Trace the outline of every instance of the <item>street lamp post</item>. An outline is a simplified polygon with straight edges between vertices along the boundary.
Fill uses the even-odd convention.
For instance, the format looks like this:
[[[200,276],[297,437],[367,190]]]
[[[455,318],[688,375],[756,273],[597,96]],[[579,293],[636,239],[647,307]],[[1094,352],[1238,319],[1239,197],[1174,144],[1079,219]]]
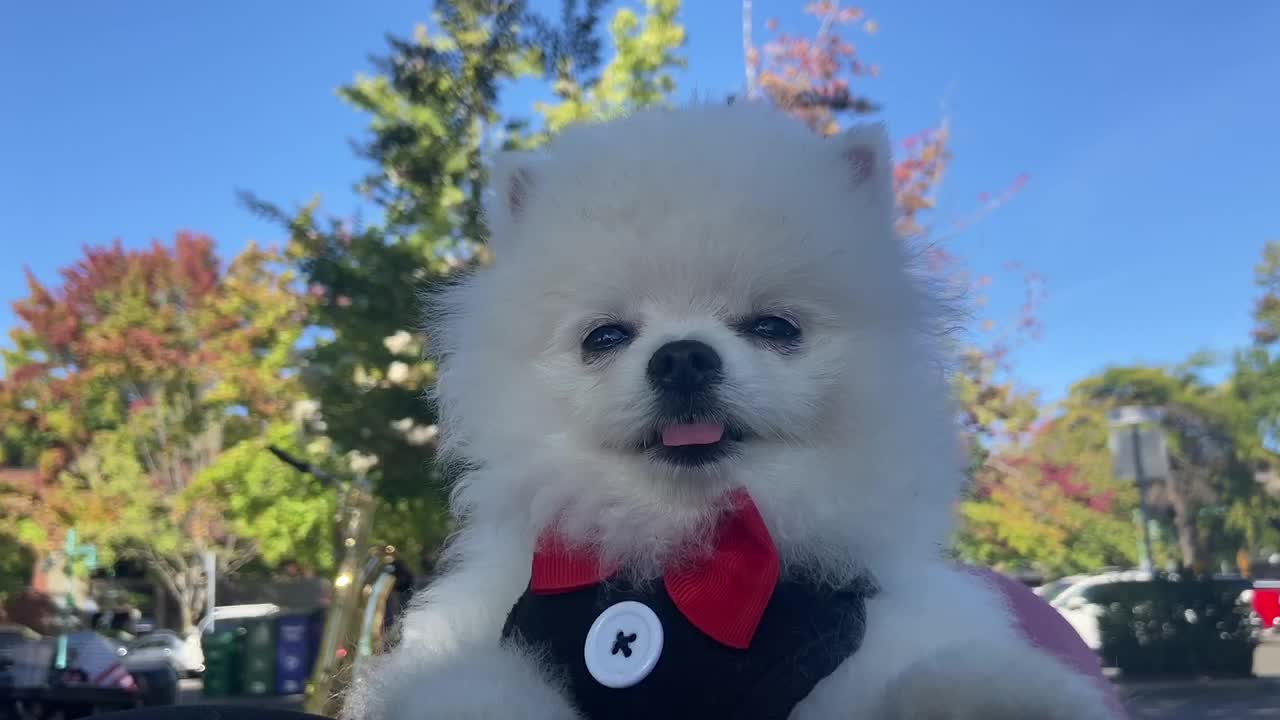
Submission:
[[[1132,455],[1134,467],[1135,481],[1138,491],[1138,507],[1141,526],[1141,535],[1143,551],[1142,564],[1142,571],[1151,572],[1153,555],[1150,530],[1150,519],[1147,504],[1147,489],[1148,481],[1143,469],[1141,449],[1141,431],[1139,425],[1135,424],[1129,427],[1132,445]]]
[[[1152,572],[1153,558],[1147,491],[1151,480],[1167,476],[1169,470],[1164,435],[1159,424],[1163,417],[1163,411],[1159,408],[1127,406],[1108,412],[1108,420],[1111,427],[1110,442],[1116,478],[1132,479],[1137,487],[1139,502],[1138,510],[1140,526],[1140,566],[1143,571]]]
[[[82,560],[88,570],[92,572],[96,567],[96,547],[91,544],[78,544],[76,529],[72,528],[67,530],[64,547],[64,571],[66,590],[62,615],[61,630],[58,637],[54,668],[59,671],[66,670],[68,663],[68,635],[74,623],[75,605],[74,592],[74,567],[77,560]]]

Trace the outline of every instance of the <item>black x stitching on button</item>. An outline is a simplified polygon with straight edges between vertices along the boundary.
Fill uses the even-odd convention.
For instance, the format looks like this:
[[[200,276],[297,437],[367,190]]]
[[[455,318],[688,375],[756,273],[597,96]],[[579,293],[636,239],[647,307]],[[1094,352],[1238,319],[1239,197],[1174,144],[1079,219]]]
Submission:
[[[621,652],[625,658],[630,658],[633,652],[629,644],[636,641],[638,636],[635,632],[628,635],[621,631],[618,631],[612,647],[611,654],[615,655]]]

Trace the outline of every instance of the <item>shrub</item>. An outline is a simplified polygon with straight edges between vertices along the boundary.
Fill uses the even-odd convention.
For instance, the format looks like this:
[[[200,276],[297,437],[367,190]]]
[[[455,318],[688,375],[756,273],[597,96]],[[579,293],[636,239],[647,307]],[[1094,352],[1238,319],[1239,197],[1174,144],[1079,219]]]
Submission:
[[[1089,601],[1100,607],[1098,622],[1102,642],[1101,653],[1104,664],[1113,666],[1130,676],[1174,674],[1185,675],[1250,676],[1256,642],[1250,605],[1241,594],[1252,587],[1248,580],[1199,578],[1183,579],[1170,575],[1149,581],[1120,582],[1101,585],[1091,589]]]

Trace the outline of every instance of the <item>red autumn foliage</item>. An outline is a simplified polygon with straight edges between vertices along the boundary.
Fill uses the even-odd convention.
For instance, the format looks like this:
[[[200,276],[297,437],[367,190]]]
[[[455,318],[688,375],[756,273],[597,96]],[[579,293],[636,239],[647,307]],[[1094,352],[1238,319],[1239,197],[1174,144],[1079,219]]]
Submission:
[[[13,303],[19,326],[11,333],[17,350],[5,354],[6,375],[0,382],[0,418],[6,424],[20,425],[39,435],[44,450],[38,465],[46,479],[64,468],[97,430],[118,425],[127,417],[150,408],[158,398],[180,395],[204,398],[216,390],[223,404],[241,404],[246,410],[268,415],[279,411],[280,367],[265,367],[261,356],[300,328],[300,307],[287,287],[288,277],[269,269],[275,257],[252,246],[226,267],[217,256],[213,240],[206,236],[184,231],[169,245],[156,242],[146,249],[126,249],[120,241],[101,247],[85,247],[82,258],[60,272],[57,286],[48,287],[27,271],[28,297]]]
[[[1026,477],[1030,477],[1036,485],[1057,488],[1065,498],[1102,513],[1110,513],[1116,498],[1116,492],[1110,489],[1101,491],[1095,490],[1086,480],[1080,479],[1080,469],[1073,464],[1039,458],[1023,456],[1008,458],[1003,461],[1007,467]],[[978,493],[980,497],[986,497],[996,491],[997,485],[988,483],[979,486]]]
[[[804,11],[820,24],[813,38],[779,32],[779,23],[772,18],[764,25],[775,37],[760,50],[745,36],[749,99],[758,95],[803,121],[818,133],[831,136],[840,130],[840,115],[868,115],[880,109],[854,86],[855,80],[879,75],[879,67],[863,61],[849,35],[859,26],[862,33],[873,34],[878,26],[858,7],[845,7],[833,0],[806,4]],[[949,124],[945,118],[936,126],[908,136],[902,142],[903,153],[892,172],[897,200],[899,235],[919,247],[928,270],[948,284],[957,295],[972,297],[976,306],[985,304],[984,283],[975,282],[963,263],[948,250],[946,242],[1010,200],[1026,186],[1029,177],[1022,173],[1000,192],[980,194],[977,207],[963,216],[939,225],[932,224],[935,196],[951,160]],[[1026,338],[1034,338],[1039,331],[1038,309],[1045,296],[1043,277],[1016,268],[1027,289],[1027,300],[1010,323],[983,322],[983,330],[989,335],[982,350],[992,364],[1003,371],[1010,351]]]

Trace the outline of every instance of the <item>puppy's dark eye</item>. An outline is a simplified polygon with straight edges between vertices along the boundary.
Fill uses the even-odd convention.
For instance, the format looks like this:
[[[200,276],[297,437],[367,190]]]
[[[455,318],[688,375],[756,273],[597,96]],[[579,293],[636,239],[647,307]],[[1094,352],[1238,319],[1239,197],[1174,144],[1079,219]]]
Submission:
[[[800,335],[800,329],[796,324],[784,318],[776,316],[761,316],[751,322],[750,329],[753,334],[765,339],[775,341],[792,341],[798,339]]]
[[[618,325],[605,325],[592,330],[584,339],[582,343],[582,349],[584,353],[593,354],[608,351],[624,344],[631,339],[631,333],[625,328]]]

